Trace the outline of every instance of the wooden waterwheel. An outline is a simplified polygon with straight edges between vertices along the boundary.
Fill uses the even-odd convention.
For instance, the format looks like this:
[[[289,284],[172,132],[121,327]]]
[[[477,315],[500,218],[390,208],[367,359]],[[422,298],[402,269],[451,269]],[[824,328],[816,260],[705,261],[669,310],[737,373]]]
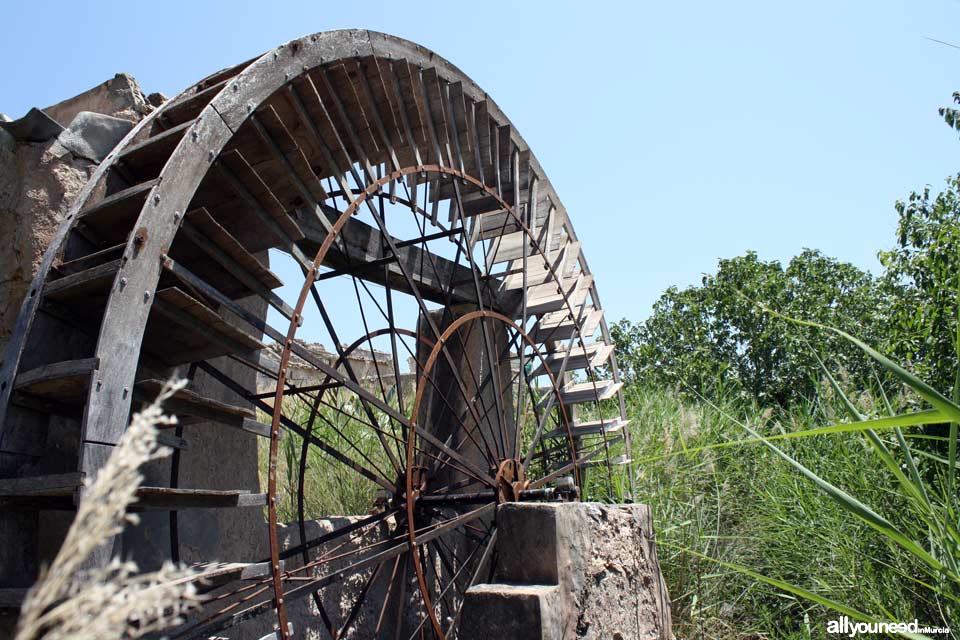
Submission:
[[[7,608],[55,552],[86,476],[94,475],[121,436],[132,412],[173,375],[192,380],[166,406],[182,423],[162,441],[176,450],[171,460],[149,471],[136,507],[154,512],[151,530],[127,533],[117,544],[134,556],[146,538],[169,559],[197,560],[183,551],[184,511],[262,508],[267,517],[240,535],[268,540],[269,554],[257,561],[210,565],[205,570],[213,597],[198,617],[170,633],[175,638],[207,637],[256,618],[272,617],[279,637],[289,638],[288,607],[311,598],[322,627],[334,638],[349,637],[361,626],[376,637],[454,637],[465,590],[489,572],[496,536],[496,505],[505,501],[624,497],[615,491],[629,478],[628,431],[613,350],[594,281],[567,213],[528,146],[492,101],[456,67],[418,45],[383,34],[353,30],[312,34],[204,79],[145,117],[100,165],[59,228],[23,305],[0,368],[0,531],[6,543],[0,575]],[[200,448],[188,446],[193,432],[211,426],[261,439],[266,472],[265,494],[250,486],[189,487],[181,471],[193,455],[219,469],[257,462],[218,455],[217,435]],[[311,538],[312,496],[317,463],[351,474],[368,502],[362,514]],[[277,506],[286,494],[296,512],[297,543],[283,540]],[[343,595],[335,608],[322,596],[332,588]],[[303,340],[327,344],[326,355]]]

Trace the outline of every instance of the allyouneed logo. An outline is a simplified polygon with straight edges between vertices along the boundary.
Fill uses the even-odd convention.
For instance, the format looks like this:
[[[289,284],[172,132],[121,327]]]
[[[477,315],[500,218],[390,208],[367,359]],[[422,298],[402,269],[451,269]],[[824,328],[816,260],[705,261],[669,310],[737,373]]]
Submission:
[[[827,633],[845,635],[849,637],[867,633],[876,634],[916,633],[921,634],[949,634],[949,628],[944,628],[925,626],[921,626],[916,619],[911,622],[853,622],[846,615],[827,622]]]

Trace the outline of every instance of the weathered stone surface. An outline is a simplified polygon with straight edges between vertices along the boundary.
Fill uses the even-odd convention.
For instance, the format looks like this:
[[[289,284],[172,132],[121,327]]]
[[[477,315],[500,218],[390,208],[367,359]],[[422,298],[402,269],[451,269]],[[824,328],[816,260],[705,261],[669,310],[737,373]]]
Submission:
[[[115,77],[78,95],[43,109],[45,113],[66,127],[82,111],[95,112],[131,121],[136,123],[155,108],[148,101],[136,80],[128,74],[118,73]]]
[[[148,103],[154,107],[158,107],[168,100],[167,96],[162,93],[158,92],[150,93],[146,98]]]
[[[44,112],[36,108],[31,108],[26,115],[14,121],[0,121],[0,127],[12,136],[15,140],[23,142],[43,142],[57,136],[65,127]]]
[[[529,585],[481,584],[470,588],[467,592],[460,627],[459,640],[490,640],[494,638],[509,638],[513,640],[553,640],[562,637],[562,626],[559,587],[555,585]]]
[[[379,636],[375,632],[391,575],[392,564],[381,571],[369,588],[369,595],[344,637],[357,639],[379,637],[393,638],[396,618],[395,609],[386,617]],[[345,621],[351,608],[375,568],[371,567],[366,570],[353,573],[347,578],[319,591],[320,601],[333,625],[340,626]],[[329,640],[330,636],[324,626],[315,601],[310,597],[287,600],[287,612],[296,637],[311,640]],[[386,539],[389,528],[396,525],[391,520],[345,544],[341,538],[311,550],[311,557],[319,556],[336,548],[336,555],[348,554],[350,550]],[[233,640],[258,640],[273,631],[277,617],[271,613],[253,619],[237,627],[221,633]],[[359,516],[337,516],[305,522],[305,540],[312,540],[355,522],[365,517]],[[263,558],[270,556],[265,522],[261,527],[247,532],[247,542],[252,552]],[[280,549],[288,549],[301,543],[299,524],[280,525],[279,533]],[[285,561],[284,570],[294,570],[302,565],[300,555]],[[322,571],[326,573],[337,569],[337,563],[324,564]],[[358,561],[357,556],[346,556],[340,565]],[[405,592],[414,593],[416,586],[412,578]],[[315,570],[296,575],[318,575]]]
[[[56,154],[60,151],[64,153],[71,153],[74,157],[81,158],[100,163],[108,154],[135,125],[132,121],[87,111],[80,111],[70,124],[68,128],[62,131],[50,151]]]
[[[79,95],[42,110],[36,110],[52,128],[42,135],[32,136],[44,140],[36,142],[22,140],[18,143],[5,131],[0,132],[0,236],[5,240],[0,245],[0,349],[4,346],[18,314],[20,306],[46,247],[77,194],[92,174],[104,148],[125,125],[92,117],[83,117],[70,137],[74,144],[65,145],[51,139],[63,130],[52,126],[72,123],[80,112],[85,111],[135,123],[155,108],[148,103],[136,81],[126,73],[115,77]]]
[[[0,348],[4,345],[15,322],[20,306],[44,251],[76,195],[88,179],[95,167],[90,161],[67,154],[62,156],[48,153],[49,144],[18,144],[13,152],[0,148],[0,235],[4,240],[0,245]]]
[[[672,637],[669,596],[659,566],[650,511],[646,505],[587,505],[586,514],[589,519],[589,547],[581,550],[585,559],[586,575],[576,596],[577,610],[576,638],[606,638],[666,640]]]
[[[16,142],[12,135],[8,133],[5,129],[0,128],[0,152],[7,152],[12,153],[16,147]],[[11,122],[11,119],[6,114],[0,113],[0,123]]]
[[[504,584],[555,585],[559,587],[562,632],[555,638],[605,638],[667,640],[672,637],[668,594],[658,565],[649,508],[644,505],[609,505],[594,503],[557,503],[537,504],[509,503],[499,507],[497,515],[498,530],[497,557],[493,580]]]

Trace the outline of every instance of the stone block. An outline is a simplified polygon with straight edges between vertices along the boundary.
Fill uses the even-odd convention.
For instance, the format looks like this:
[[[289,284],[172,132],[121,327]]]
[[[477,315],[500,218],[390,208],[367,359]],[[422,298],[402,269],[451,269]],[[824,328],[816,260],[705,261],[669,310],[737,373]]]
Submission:
[[[554,640],[562,636],[562,626],[559,587],[555,585],[529,585],[482,584],[471,587],[465,594],[459,630],[459,640],[490,640],[494,638],[509,638],[513,640]]]
[[[594,503],[507,503],[499,507],[497,514],[498,538],[494,580],[507,584],[556,585],[563,619],[562,633],[555,638],[605,638],[669,640],[672,636],[668,593],[659,568],[650,511],[646,505],[633,504],[613,505]]]
[[[67,128],[60,133],[55,144],[65,152],[69,152],[75,157],[83,158],[99,164],[135,125],[131,121],[102,114],[86,111],[80,111]],[[58,153],[58,149],[52,148],[51,152]]]

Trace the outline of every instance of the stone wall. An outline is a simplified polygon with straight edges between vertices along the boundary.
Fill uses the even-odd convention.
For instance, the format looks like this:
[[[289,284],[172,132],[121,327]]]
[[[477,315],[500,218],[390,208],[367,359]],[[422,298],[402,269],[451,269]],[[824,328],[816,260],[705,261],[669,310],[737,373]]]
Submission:
[[[646,505],[555,502],[551,503],[507,503],[497,509],[498,530],[492,583],[475,585],[466,593],[458,640],[575,640],[672,640],[670,601],[658,561],[650,510]],[[372,581],[368,600],[344,638],[394,637],[398,618],[396,598],[399,588],[389,589],[390,571],[384,571]],[[370,568],[319,592],[320,601],[335,627],[347,617],[349,608],[374,568]],[[288,599],[288,615],[297,637],[313,640],[329,640],[315,602],[310,598]],[[255,640],[271,633],[275,621],[272,615],[263,615],[223,634],[233,640]],[[306,522],[306,541],[357,521],[361,516],[347,516]],[[357,544],[368,545],[386,537],[392,528],[391,521],[352,543],[338,548],[337,554],[345,554]],[[299,525],[282,526],[280,533],[281,548],[287,549],[300,543]],[[381,621],[380,609],[389,591],[394,594]],[[256,544],[263,558],[269,554],[265,539]],[[285,561],[287,571],[300,565],[299,558]],[[409,594],[419,588],[411,578],[404,590]],[[314,558],[329,549],[322,546],[310,553]],[[325,564],[324,573],[336,569]],[[407,628],[417,620],[406,619]]]
[[[145,95],[134,78],[120,73],[113,78],[77,96],[43,109],[34,109],[15,121],[0,115],[0,211],[0,313],[0,348],[4,347],[43,254],[77,194],[88,181],[97,166],[132,127],[165,99],[160,94]],[[188,445],[179,464],[179,486],[183,488],[260,490],[257,468],[257,436],[215,423],[192,423],[182,434]],[[257,560],[257,538],[266,538],[266,528],[260,508],[241,509],[187,510],[178,514],[181,559],[186,562],[222,560],[232,562]],[[138,527],[130,527],[124,534],[124,549],[147,569],[170,557],[170,519],[168,513],[145,512]],[[190,387],[208,397],[239,405],[238,397],[199,371]],[[249,389],[256,385],[256,373],[226,357],[211,363]],[[147,485],[169,486],[170,459],[151,463],[144,471]],[[58,548],[64,527],[43,526],[40,534],[48,547]],[[265,318],[267,304],[259,299],[248,299],[240,303]],[[210,460],[230,460],[230,465],[211,464]],[[266,253],[258,257],[266,264]]]
[[[0,349],[5,344],[42,255],[76,195],[88,180],[103,157],[133,125],[154,108],[131,75],[119,74],[112,79],[79,95],[42,110],[36,108],[15,122],[0,113],[0,121],[6,121],[0,131],[0,236],[4,240],[0,245]]]
[[[509,503],[498,507],[497,557],[493,583],[473,586],[468,592],[463,611],[460,640],[486,640],[503,637],[518,640],[571,640],[575,638],[629,640],[672,640],[670,600],[658,563],[651,515],[648,506],[636,504],[614,505],[595,503]]]

